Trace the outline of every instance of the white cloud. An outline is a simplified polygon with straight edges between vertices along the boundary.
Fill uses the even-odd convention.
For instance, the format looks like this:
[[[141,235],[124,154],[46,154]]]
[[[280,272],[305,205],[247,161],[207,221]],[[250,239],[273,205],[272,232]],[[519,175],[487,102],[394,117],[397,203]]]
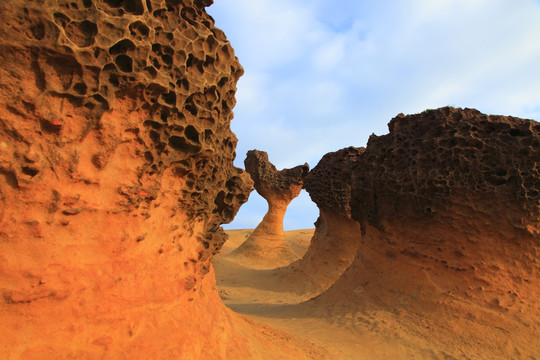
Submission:
[[[237,51],[242,53],[246,67],[254,70],[276,68],[295,60],[302,56],[306,48],[318,41],[319,35],[317,29],[314,25],[314,20],[309,7],[303,1],[279,0],[223,0],[218,2],[209,9],[210,14],[215,12],[231,14],[235,18],[224,19],[223,27],[231,29],[226,33],[235,39]],[[216,19],[217,25],[220,26],[220,19]]]

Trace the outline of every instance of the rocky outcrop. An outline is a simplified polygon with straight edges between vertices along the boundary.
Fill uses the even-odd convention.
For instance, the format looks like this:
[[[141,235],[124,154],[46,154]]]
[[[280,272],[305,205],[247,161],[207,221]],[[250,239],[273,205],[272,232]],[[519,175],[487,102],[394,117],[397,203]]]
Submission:
[[[540,158],[540,124],[534,121],[502,116],[487,116],[475,110],[448,107],[408,116],[399,115],[390,122],[388,135],[371,137],[364,153],[356,159],[353,170],[349,202],[351,217],[361,225],[360,245],[354,261],[337,282],[312,303],[330,308],[333,313],[355,313],[355,321],[372,323],[390,336],[414,335],[427,341],[431,353],[437,356],[451,358],[526,358],[538,355],[537,339],[540,332],[540,247],[539,235],[540,177],[538,166]],[[383,313],[391,317],[401,326],[387,330],[379,320]],[[329,182],[340,177],[330,175]],[[335,206],[331,198],[328,205]]]
[[[320,216],[316,223],[316,231],[312,239],[310,246],[302,259],[291,266],[295,271],[304,275],[303,285],[319,291],[326,288],[336,281],[346,268],[350,265],[356,254],[360,236],[360,227],[358,222],[351,218],[351,210],[350,205],[351,193],[352,173],[360,156],[366,149],[350,147],[332,153],[326,154],[304,179],[304,187],[313,201],[319,208]]]
[[[0,166],[0,343],[0,357],[32,359],[55,358],[97,359],[138,358],[196,359],[269,358],[290,348],[275,332],[234,316],[218,299],[210,258],[225,241],[220,224],[231,221],[240,205],[247,200],[252,184],[248,174],[232,166],[237,141],[229,126],[235,101],[236,82],[243,72],[228,41],[205,11],[207,0],[47,1],[4,1],[0,3]],[[259,355],[257,344],[264,344]]]
[[[370,148],[362,157],[362,161],[354,177],[352,203],[352,216],[362,222],[382,229],[385,222],[403,217],[418,218],[438,218],[437,213],[459,208],[472,209],[481,213],[501,215],[516,228],[538,235],[537,219],[539,208],[538,199],[540,188],[537,168],[539,145],[538,134],[540,127],[537,122],[510,117],[488,116],[471,109],[460,110],[449,107],[437,110],[430,110],[415,116],[398,116],[389,123],[390,134],[380,137],[372,136],[368,144]],[[515,212],[508,211],[508,206],[518,206]],[[474,197],[482,196],[483,201],[477,201]]]
[[[268,203],[268,210],[263,219],[246,241],[228,256],[231,259],[240,258],[244,261],[248,261],[255,266],[262,268],[289,264],[298,258],[286,244],[283,232],[283,220],[288,205],[294,198],[298,196],[303,186],[303,180],[309,170],[307,163],[290,169],[277,170],[274,165],[270,163],[266,152],[251,149],[247,154],[245,161],[245,168],[253,180],[255,189]]]
[[[203,3],[174,5],[151,1],[105,2],[96,5],[88,1],[28,6],[3,6],[2,12],[7,21],[2,34],[2,53],[5,113],[3,123],[5,134],[17,140],[4,147],[2,171],[19,189],[21,183],[42,182],[50,170],[60,177],[58,167],[62,166],[68,177],[84,183],[99,183],[100,172],[109,169],[118,147],[128,147],[127,143],[138,143],[136,154],[141,163],[136,167],[138,185],[120,178],[117,185],[123,188],[113,190],[122,210],[149,208],[148,204],[155,200],[160,189],[160,177],[167,170],[184,185],[178,195],[179,207],[192,219],[201,219],[208,233],[214,233],[220,223],[230,222],[240,205],[247,200],[249,181],[243,171],[231,167],[236,139],[227,126],[233,115],[235,84],[243,71],[223,33],[212,26],[212,20],[204,11]],[[220,242],[207,241],[204,245],[203,258],[220,247]],[[63,149],[58,151],[42,154],[50,144]],[[119,126],[119,118],[125,123]],[[33,140],[38,135],[43,139]]]

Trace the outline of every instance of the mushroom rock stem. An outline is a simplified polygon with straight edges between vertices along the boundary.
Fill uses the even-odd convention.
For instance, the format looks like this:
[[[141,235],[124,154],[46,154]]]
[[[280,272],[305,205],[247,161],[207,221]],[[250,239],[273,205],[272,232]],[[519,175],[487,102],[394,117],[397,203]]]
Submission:
[[[282,238],[284,233],[283,226],[283,221],[289,202],[284,202],[272,200],[268,200],[268,210],[263,219],[256,228],[252,234],[255,236],[259,235],[263,235],[274,236],[277,238]]]

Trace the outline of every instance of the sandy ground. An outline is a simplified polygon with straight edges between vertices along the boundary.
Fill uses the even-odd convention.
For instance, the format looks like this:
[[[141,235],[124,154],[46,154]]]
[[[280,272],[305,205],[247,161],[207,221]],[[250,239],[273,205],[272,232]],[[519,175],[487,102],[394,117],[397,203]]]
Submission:
[[[229,238],[221,252],[214,259],[217,283],[222,300],[228,307],[254,321],[262,323],[322,346],[328,350],[331,359],[390,359],[433,358],[428,354],[419,357],[417,352],[412,356],[398,338],[377,330],[378,324],[385,324],[384,314],[375,314],[369,320],[359,321],[350,317],[330,317],[321,310],[312,308],[309,303],[302,303],[310,298],[296,290],[278,270],[257,270],[228,260],[227,255],[244,241],[253,230],[228,230]],[[286,241],[293,250],[300,258],[308,248],[314,229],[286,231]]]
[[[526,325],[514,321],[504,311],[477,309],[474,304],[458,303],[457,308],[441,308],[429,317],[422,312],[405,311],[406,305],[402,309],[374,308],[364,304],[352,304],[346,308],[340,308],[339,302],[321,304],[322,297],[314,301],[308,301],[319,294],[305,292],[306,287],[301,285],[307,280],[287,267],[264,270],[250,267],[227,255],[244,241],[252,230],[231,230],[227,232],[230,237],[223,249],[214,259],[216,279],[220,295],[226,306],[251,320],[285,332],[305,341],[303,348],[308,354],[322,348],[327,351],[329,359],[377,360],[382,359],[427,359],[431,360],[484,359],[495,360],[518,359],[535,360],[540,359],[540,345],[537,341],[538,327],[533,319]],[[286,231],[286,241],[297,256],[301,257],[307,251],[314,229]],[[462,313],[475,314],[472,322],[455,315]]]

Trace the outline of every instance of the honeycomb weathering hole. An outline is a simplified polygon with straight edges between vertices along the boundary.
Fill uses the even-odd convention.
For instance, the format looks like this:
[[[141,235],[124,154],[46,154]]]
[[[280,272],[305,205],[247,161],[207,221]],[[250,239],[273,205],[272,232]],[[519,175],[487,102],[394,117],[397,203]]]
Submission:
[[[199,134],[197,130],[191,125],[188,125],[185,130],[184,132],[187,139],[195,143],[199,143],[200,142],[199,138]]]
[[[137,21],[129,25],[129,28],[132,33],[139,32],[140,35],[144,36],[148,36],[150,31],[149,27],[144,24],[144,23],[140,21]]]
[[[127,13],[135,15],[142,15],[144,12],[144,8],[141,0],[103,0],[103,2],[109,6],[114,9],[123,9]]]
[[[114,55],[123,54],[125,54],[129,51],[131,51],[135,50],[136,46],[135,45],[131,40],[127,39],[124,39],[118,42],[109,49],[109,54]]]
[[[189,153],[192,153],[198,151],[201,147],[195,146],[187,141],[184,137],[178,136],[171,136],[168,140],[168,144],[174,149],[178,151]]]
[[[133,70],[133,62],[132,58],[126,55],[120,55],[115,58],[115,63],[121,71],[128,73],[132,72]]]
[[[87,47],[93,45],[95,42],[95,38],[98,32],[97,25],[90,21],[86,20],[81,22],[72,22],[66,25],[65,30],[66,35],[79,47]]]

